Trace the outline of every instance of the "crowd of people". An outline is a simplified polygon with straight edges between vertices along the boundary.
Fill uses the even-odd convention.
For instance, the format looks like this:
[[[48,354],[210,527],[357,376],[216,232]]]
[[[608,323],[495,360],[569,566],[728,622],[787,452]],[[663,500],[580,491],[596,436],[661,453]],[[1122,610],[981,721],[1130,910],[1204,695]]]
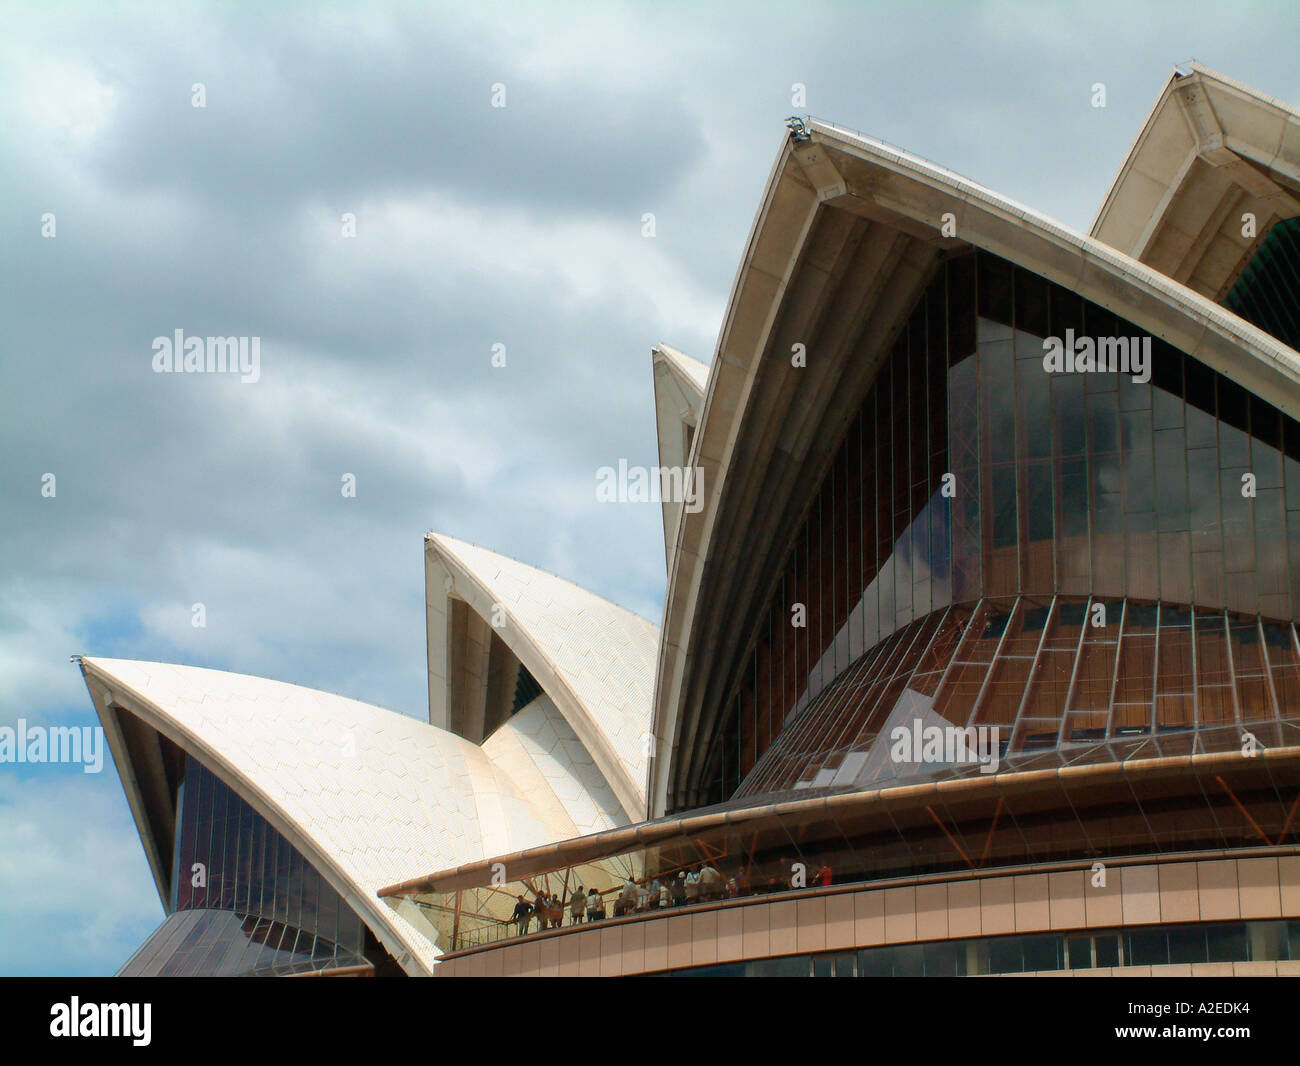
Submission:
[[[613,917],[797,888],[831,885],[833,873],[825,864],[812,874],[798,863],[788,867],[782,858],[768,877],[752,877],[749,866],[742,866],[729,878],[709,861],[654,877],[628,878],[620,889],[608,888],[603,894],[597,889],[577,886],[566,901],[545,891],[536,892],[532,901],[519,894],[510,922],[517,926],[519,935],[527,935],[535,918],[539,929],[560,928],[567,912],[570,925],[596,922]]]

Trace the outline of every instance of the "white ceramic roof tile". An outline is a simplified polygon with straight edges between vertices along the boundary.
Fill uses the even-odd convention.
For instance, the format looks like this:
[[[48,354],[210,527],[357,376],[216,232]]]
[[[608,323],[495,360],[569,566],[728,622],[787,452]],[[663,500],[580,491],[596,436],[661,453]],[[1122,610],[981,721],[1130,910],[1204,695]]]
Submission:
[[[659,354],[694,386],[697,393],[701,396],[705,390],[710,369],[709,365],[665,344],[658,344],[654,350]]]
[[[429,535],[442,554],[472,576],[542,652],[560,680],[572,692],[592,726],[602,734],[643,799],[646,778],[648,749],[644,739],[650,728],[655,666],[658,648],[658,628],[638,616],[564,580],[482,548],[438,534]]]
[[[366,920],[385,924],[427,969],[438,954],[432,943],[377,899],[378,888],[474,860],[544,844],[626,821],[604,777],[582,779],[580,793],[593,792],[589,800],[577,803],[578,820],[565,813],[567,803],[546,786],[538,765],[564,766],[564,752],[577,740],[550,700],[537,701],[514,718],[484,748],[421,721],[342,697],[270,680],[193,667],[90,658],[83,662],[124,703],[134,703],[157,720],[150,723],[175,737],[264,813],[280,831],[309,840],[308,857],[327,874],[339,874],[355,895],[373,903]],[[527,734],[531,728],[550,738],[545,748]]]
[[[598,771],[593,774],[591,759],[549,696],[541,694],[500,727],[484,742],[483,749],[497,766],[510,775],[523,791],[540,804],[542,795],[572,829],[570,837],[627,824],[628,819],[611,788]]]

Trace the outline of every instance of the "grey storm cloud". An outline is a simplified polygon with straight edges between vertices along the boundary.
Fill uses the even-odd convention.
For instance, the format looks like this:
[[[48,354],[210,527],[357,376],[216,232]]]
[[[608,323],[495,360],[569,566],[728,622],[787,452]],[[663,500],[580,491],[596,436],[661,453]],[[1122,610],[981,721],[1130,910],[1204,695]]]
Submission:
[[[359,194],[449,189],[494,206],[515,202],[586,215],[660,197],[682,168],[672,162],[701,148],[700,119],[669,91],[647,97],[636,88],[605,84],[598,93],[583,79],[544,79],[532,74],[499,26],[466,22],[450,10],[385,14],[358,10],[318,22],[298,12],[181,9],[158,21],[143,14],[128,37],[97,43],[83,39],[95,74],[118,90],[121,106],[109,136],[86,155],[90,175],[120,190],[168,194],[236,216],[277,211],[309,194],[346,202]],[[196,117],[189,88],[201,82],[209,105]],[[507,107],[488,108],[490,87],[505,86]],[[375,23],[388,31],[367,36]]]
[[[595,470],[620,459],[650,466],[656,458],[650,347],[663,340],[707,362],[787,114],[798,109],[882,137],[1083,229],[1174,63],[1191,56],[1287,101],[1300,100],[1287,5],[987,4],[270,5],[146,4],[118,7],[10,3],[0,54],[0,313],[0,717],[90,714],[70,652],[180,661],[270,676],[420,715],[425,699],[422,534],[433,527],[560,574],[658,621],[665,584],[660,514],[651,506],[597,504]],[[116,879],[111,897],[137,923],[114,949],[42,951],[0,936],[0,970],[113,968],[156,914],[143,859]],[[152,373],[152,340],[180,328],[190,335],[260,337],[261,381]],[[62,861],[87,869],[138,851],[120,794],[99,785],[119,806],[98,834],[83,834]],[[61,833],[79,785],[27,782],[40,825]],[[48,920],[32,892],[0,908],[4,930]],[[342,474],[356,474],[357,498],[341,497]],[[40,496],[43,474],[57,475],[57,498]],[[1106,84],[1107,108],[1090,106],[1093,84]],[[193,603],[206,605],[207,628],[190,625]],[[57,216],[57,238],[41,237],[44,213]],[[23,801],[0,777],[0,806]],[[0,865],[20,840],[0,832]],[[204,83],[207,107],[191,107],[193,83]],[[506,345],[507,367],[489,365],[495,343]],[[505,84],[507,107],[490,106],[495,83]],[[342,236],[343,214],[356,215],[356,238]],[[644,213],[655,214],[655,238],[640,235]],[[792,103],[794,85],[806,86],[806,109]]]

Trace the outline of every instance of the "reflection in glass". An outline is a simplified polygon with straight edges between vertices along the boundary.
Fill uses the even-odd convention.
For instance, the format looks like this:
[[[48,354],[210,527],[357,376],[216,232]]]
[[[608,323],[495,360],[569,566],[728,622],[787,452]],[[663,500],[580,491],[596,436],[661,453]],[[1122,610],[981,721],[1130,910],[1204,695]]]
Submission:
[[[738,673],[704,770],[701,795],[715,803],[751,786],[756,768],[775,746],[809,746],[804,712],[852,669],[866,674],[866,691],[844,711],[850,730],[822,729],[826,743],[857,750],[884,706],[899,698],[897,633],[953,608],[970,613],[982,601],[1031,597],[1042,603],[1103,599],[1229,612],[1238,627],[1289,625],[1300,597],[1300,425],[1220,374],[1073,293],[982,251],[941,265],[876,376],[806,513]],[[1073,658],[1006,651],[988,671],[995,648],[969,649],[940,677],[918,675],[944,719],[1011,726],[1020,718],[1061,719],[1063,699],[1078,714],[1060,732],[1177,730],[1273,717],[1300,696],[1300,664],[1280,654],[1265,664],[1239,634],[1204,631],[1205,663],[1191,657],[1201,638],[1192,626],[1162,626],[1164,644],[1135,617],[1101,635],[1085,632]],[[1043,365],[1044,337],[1151,340],[1151,380],[1113,373],[1047,373]],[[889,653],[862,672],[863,657],[883,648]],[[808,625],[792,625],[794,605],[804,605]]]
[[[370,965],[364,956],[364,928],[359,918],[312,865],[238,795],[197,759],[187,754],[178,797],[170,915],[120,972],[126,976],[223,976],[295,973]]]

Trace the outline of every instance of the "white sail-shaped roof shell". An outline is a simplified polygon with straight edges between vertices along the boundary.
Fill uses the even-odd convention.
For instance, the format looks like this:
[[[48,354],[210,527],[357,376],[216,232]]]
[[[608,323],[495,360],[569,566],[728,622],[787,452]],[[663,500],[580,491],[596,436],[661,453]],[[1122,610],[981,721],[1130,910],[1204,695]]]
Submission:
[[[376,897],[378,888],[422,873],[575,836],[575,828],[608,828],[617,806],[570,734],[560,744],[552,712],[539,699],[501,739],[486,749],[419,720],[336,695],[266,679],[193,667],[86,657],[82,667],[162,892],[171,840],[160,840],[144,806],[158,791],[147,766],[133,764],[122,743],[121,716],[125,711],[200,760],[237,792],[319,870],[409,973],[428,973],[438,954],[430,941]],[[520,781],[512,776],[527,759],[538,769]],[[583,803],[577,783],[590,785],[594,798]]]
[[[490,620],[494,632],[538,682],[592,758],[630,819],[644,815],[649,755],[652,748],[649,737],[655,666],[659,636],[657,627],[638,616],[560,578],[463,541],[430,532],[426,539],[426,580],[429,633],[430,719],[440,722],[439,707],[448,703],[448,680],[452,675],[450,628],[451,600],[463,600],[480,618]]]

